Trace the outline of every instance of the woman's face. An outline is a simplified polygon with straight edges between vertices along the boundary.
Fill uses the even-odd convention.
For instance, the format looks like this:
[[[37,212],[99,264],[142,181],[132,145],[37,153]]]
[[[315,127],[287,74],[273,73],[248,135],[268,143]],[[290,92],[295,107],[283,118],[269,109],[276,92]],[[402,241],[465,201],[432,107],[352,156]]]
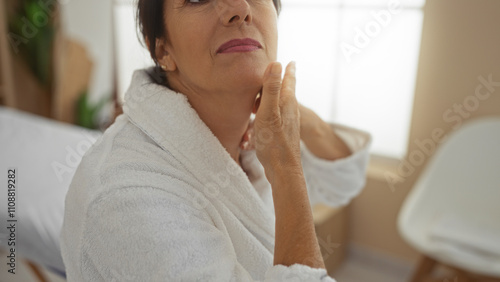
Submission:
[[[277,50],[277,13],[272,0],[165,0],[165,23],[168,39],[162,49],[166,51],[159,60],[161,65],[166,65],[170,72],[169,81],[172,74],[186,87],[197,92],[210,92],[238,90],[260,89],[264,72],[269,63],[276,60]],[[221,50],[221,46],[232,39],[254,39],[257,42],[237,42],[240,46]]]

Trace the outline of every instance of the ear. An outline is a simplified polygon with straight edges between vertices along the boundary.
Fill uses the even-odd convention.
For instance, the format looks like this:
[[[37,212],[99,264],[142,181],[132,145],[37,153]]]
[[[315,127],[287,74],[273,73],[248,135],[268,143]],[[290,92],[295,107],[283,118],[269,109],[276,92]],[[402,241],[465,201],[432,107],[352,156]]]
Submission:
[[[177,68],[175,61],[172,55],[171,48],[171,46],[167,43],[165,39],[156,39],[156,47],[155,51],[157,60],[163,70],[168,71],[175,71]]]

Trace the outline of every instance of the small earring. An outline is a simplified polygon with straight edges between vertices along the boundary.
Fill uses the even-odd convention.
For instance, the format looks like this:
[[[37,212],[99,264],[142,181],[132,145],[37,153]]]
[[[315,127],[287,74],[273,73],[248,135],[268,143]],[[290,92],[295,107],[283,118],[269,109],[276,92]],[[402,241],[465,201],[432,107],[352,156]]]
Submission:
[[[165,71],[166,70],[166,66],[162,65],[160,67]]]

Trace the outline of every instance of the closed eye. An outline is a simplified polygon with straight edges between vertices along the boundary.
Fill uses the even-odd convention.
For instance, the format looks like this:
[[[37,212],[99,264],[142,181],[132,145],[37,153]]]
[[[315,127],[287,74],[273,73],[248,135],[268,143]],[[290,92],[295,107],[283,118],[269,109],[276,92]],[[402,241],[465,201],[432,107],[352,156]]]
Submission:
[[[185,4],[190,5],[198,5],[203,4],[209,1],[210,0],[185,0]]]

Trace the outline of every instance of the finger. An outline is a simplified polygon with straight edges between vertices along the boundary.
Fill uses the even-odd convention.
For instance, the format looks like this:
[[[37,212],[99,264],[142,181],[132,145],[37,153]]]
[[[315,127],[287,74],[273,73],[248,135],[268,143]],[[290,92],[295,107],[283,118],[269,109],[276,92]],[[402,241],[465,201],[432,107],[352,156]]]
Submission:
[[[250,140],[253,133],[253,121],[250,121],[244,134],[242,140],[244,141],[248,141]]]
[[[245,137],[244,137],[240,143],[240,145],[239,147],[243,150],[251,150],[255,148],[254,143],[254,139],[251,132]]]
[[[281,79],[282,67],[279,62],[274,62],[269,65],[264,78],[263,88],[261,93],[261,97],[260,101],[259,110],[265,113],[279,113],[279,99],[281,87]]]
[[[252,138],[249,142],[246,148],[246,150],[254,150],[255,148],[254,142],[251,140],[255,140]]]
[[[255,138],[253,137],[254,131],[254,121],[253,119],[250,123],[248,131],[248,139],[247,150],[251,150],[254,149],[254,140]]]
[[[261,93],[259,93],[254,104],[252,111],[253,114],[257,114],[255,113],[257,112],[260,105],[261,97]]]
[[[282,84],[281,93],[282,96],[295,96],[296,80],[296,65],[294,61],[293,61],[288,64],[286,68],[285,73]]]
[[[284,109],[282,114],[289,116],[295,116],[297,111],[297,106],[295,94],[296,82],[296,78],[295,73],[296,75],[295,62],[291,61],[287,66],[282,85],[281,94],[281,100],[286,101],[283,105]]]
[[[248,150],[252,137],[253,132],[253,128],[254,120],[251,119],[248,124],[245,133],[244,133],[240,142],[239,147],[244,150]]]

